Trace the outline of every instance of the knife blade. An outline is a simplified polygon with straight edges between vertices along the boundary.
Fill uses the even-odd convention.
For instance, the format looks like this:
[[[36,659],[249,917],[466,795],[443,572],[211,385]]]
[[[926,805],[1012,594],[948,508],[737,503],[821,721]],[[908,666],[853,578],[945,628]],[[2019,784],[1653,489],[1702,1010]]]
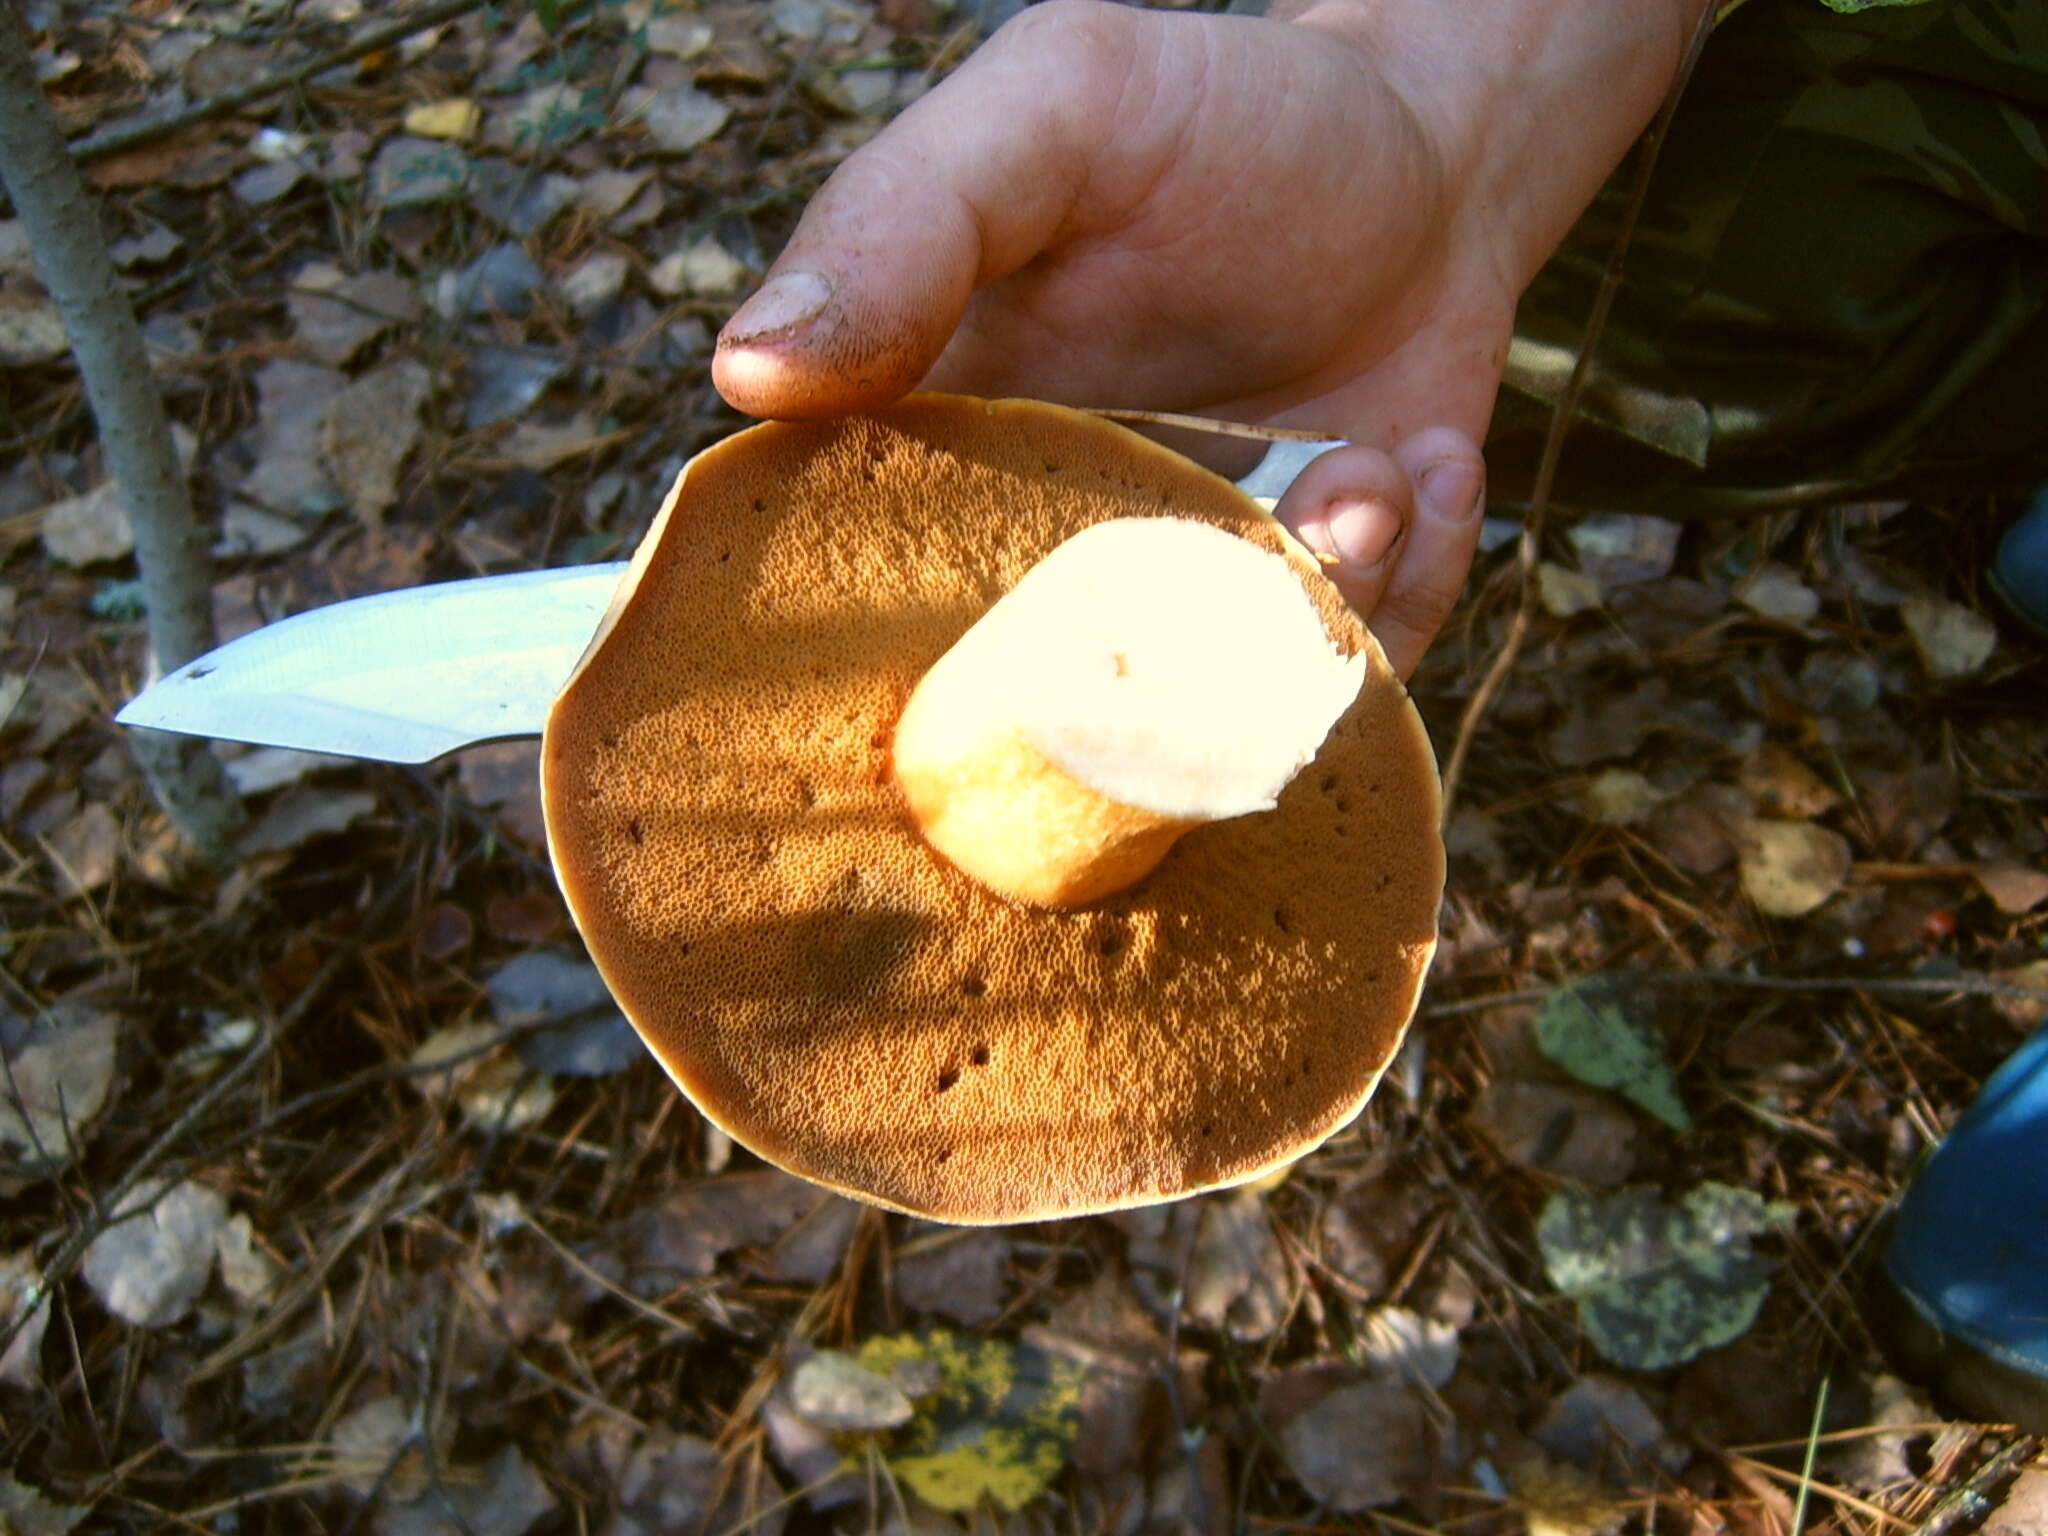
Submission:
[[[435,583],[339,602],[275,621],[180,667],[142,691],[114,716],[121,725],[398,763],[420,763],[484,742],[541,734],[551,704],[573,671],[608,606],[625,561]],[[1306,464],[1341,441],[1280,441],[1236,484],[1255,499],[1276,501]]]

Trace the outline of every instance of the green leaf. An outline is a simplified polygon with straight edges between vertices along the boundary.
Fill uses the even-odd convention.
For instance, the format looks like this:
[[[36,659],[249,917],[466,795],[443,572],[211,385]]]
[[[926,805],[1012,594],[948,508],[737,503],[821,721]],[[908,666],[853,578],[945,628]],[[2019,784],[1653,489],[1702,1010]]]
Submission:
[[[904,1383],[916,1410],[911,1422],[881,1440],[882,1455],[893,1473],[930,1505],[951,1512],[971,1511],[985,1498],[1013,1511],[1046,1491],[1063,1468],[1078,1433],[1082,1368],[1075,1362],[998,1338],[972,1339],[939,1330],[927,1334],[880,1336],[867,1340],[855,1356],[862,1367]],[[849,1469],[858,1470],[858,1458],[849,1458]]]
[[[559,0],[534,0],[535,16],[544,34],[552,35],[559,29],[561,21]]]
[[[1634,1186],[1605,1196],[1579,1187],[1562,1188],[1545,1204],[1536,1233],[1551,1283],[1577,1303],[1581,1326],[1603,1358],[1624,1369],[1656,1371],[1738,1339],[1753,1323],[1767,1292],[1772,1265],[1751,1251],[1750,1238],[1792,1221],[1796,1207],[1769,1203],[1756,1193],[1710,1182],[1688,1191],[1674,1209],[1652,1189]]]
[[[1637,1106],[1676,1131],[1689,1131],[1691,1123],[1657,1032],[1636,1014],[1637,998],[1618,978],[1594,975],[1555,989],[1539,1008],[1533,1027],[1542,1052],[1580,1081],[1594,1087],[1615,1089]]]
[[[1821,0],[1830,9],[1842,14],[1854,14],[1865,10],[1886,6],[1897,6],[1927,3],[1927,0]]]

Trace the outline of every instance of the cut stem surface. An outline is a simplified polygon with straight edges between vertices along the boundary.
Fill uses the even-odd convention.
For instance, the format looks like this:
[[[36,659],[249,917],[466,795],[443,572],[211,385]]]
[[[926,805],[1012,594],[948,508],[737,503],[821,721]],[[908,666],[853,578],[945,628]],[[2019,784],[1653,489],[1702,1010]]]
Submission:
[[[1137,883],[1192,826],[1270,809],[1360,691],[1367,661],[1334,645],[1297,573],[1286,560],[1209,524],[1174,518],[1125,518],[1100,523],[1068,540],[1033,568],[929,670],[911,696],[894,734],[893,770],[911,813],[928,842],[962,871],[1003,895],[1042,906],[1077,906]]]

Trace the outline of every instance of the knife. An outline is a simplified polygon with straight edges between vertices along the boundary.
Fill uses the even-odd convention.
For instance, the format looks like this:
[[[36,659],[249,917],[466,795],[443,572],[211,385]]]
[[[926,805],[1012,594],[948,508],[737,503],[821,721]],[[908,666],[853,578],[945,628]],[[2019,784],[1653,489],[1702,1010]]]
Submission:
[[[121,725],[398,763],[421,763],[481,742],[540,735],[553,700],[566,684],[605,613],[627,562],[611,562],[432,584],[338,602],[273,622],[180,667],[144,690],[114,716]],[[1277,441],[1237,486],[1255,499],[1275,502],[1309,462],[1342,441]]]

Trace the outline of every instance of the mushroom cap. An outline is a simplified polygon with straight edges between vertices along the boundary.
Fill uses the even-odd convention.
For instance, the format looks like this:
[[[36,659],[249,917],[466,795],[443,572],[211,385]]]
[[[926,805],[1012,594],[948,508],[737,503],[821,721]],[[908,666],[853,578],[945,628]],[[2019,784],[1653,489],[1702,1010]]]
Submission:
[[[1357,1115],[1399,1047],[1434,950],[1444,868],[1436,763],[1420,718],[1378,646],[1300,545],[1237,487],[1123,428],[1062,406],[924,395],[864,417],[754,426],[699,454],[680,474],[547,726],[541,771],[550,850],[567,901],[604,980],[677,1085],[711,1121],[769,1162],[848,1195],[946,1222],[1038,1221],[1152,1203],[1254,1179],[1305,1154]],[[1365,685],[1272,811],[1197,827],[1139,885],[1075,911],[1024,907],[988,892],[929,849],[901,804],[887,756],[897,716],[926,669],[1037,561],[1079,530],[1114,517],[1170,515],[1212,523],[1290,559],[1340,651],[1369,656]]]

